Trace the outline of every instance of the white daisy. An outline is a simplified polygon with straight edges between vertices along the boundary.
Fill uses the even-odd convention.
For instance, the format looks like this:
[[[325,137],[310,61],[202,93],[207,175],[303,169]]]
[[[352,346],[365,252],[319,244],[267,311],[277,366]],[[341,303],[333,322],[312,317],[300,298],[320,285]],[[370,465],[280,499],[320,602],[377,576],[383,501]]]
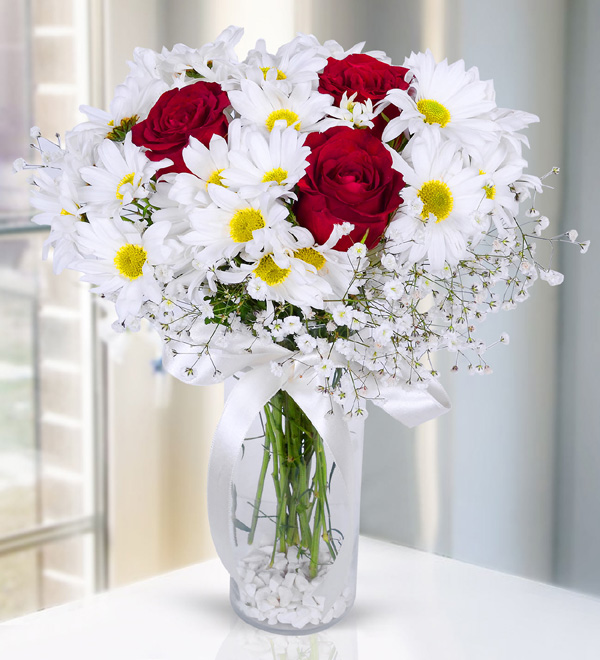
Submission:
[[[403,66],[408,68],[414,79],[409,90],[390,90],[381,105],[392,104],[400,110],[400,116],[391,120],[383,131],[382,140],[388,142],[396,138],[406,130],[416,135],[434,127],[438,128],[446,138],[453,139],[461,145],[474,146],[479,145],[482,140],[492,140],[497,139],[498,128],[487,114],[495,108],[491,83],[479,80],[479,75],[476,68],[465,71],[463,59],[449,65],[446,59],[437,65],[430,50],[425,53],[412,54],[405,61]]]
[[[161,55],[160,69],[166,73],[169,78],[177,80],[178,86],[195,82],[199,78],[209,82],[222,82],[230,75],[235,73],[239,65],[235,51],[235,46],[243,35],[244,29],[230,25],[216,38],[214,42],[208,43],[197,49],[191,48],[180,43],[175,45],[172,50],[163,49]]]
[[[507,228],[515,226],[515,217],[518,213],[519,205],[514,192],[513,184],[520,179],[527,164],[504,140],[498,145],[488,143],[479,151],[474,153],[470,160],[470,165],[477,170],[484,177],[483,190],[486,195],[481,207],[482,212],[490,213],[498,231],[498,238],[504,238],[507,234]],[[483,225],[482,230],[487,230],[487,226]]]
[[[137,80],[142,88],[150,84],[155,80],[162,80],[170,86],[172,83],[172,76],[167,73],[162,67],[164,57],[155,51],[149,48],[135,47],[133,54],[133,61],[129,61],[128,64],[130,71],[129,75]]]
[[[502,138],[510,143],[517,153],[521,154],[523,145],[529,148],[529,142],[527,137],[519,132],[526,128],[529,124],[539,122],[539,117],[527,112],[501,108],[495,108],[490,115],[493,120],[502,132]]]
[[[255,197],[270,189],[275,195],[296,199],[295,195],[289,192],[302,177],[308,165],[307,157],[310,153],[310,148],[303,146],[305,135],[299,133],[291,127],[283,129],[281,125],[276,125],[268,135],[256,130],[248,130],[243,149],[231,151],[229,155],[230,167],[219,173],[224,185],[238,191],[245,197]]]
[[[303,49],[315,49],[319,54],[325,58],[332,57],[339,60],[344,59],[349,55],[354,54],[361,53],[366,42],[360,42],[346,50],[336,40],[328,40],[321,44],[315,36],[300,33],[286,46],[292,49],[300,50]],[[383,62],[391,64],[391,59],[382,51],[368,51],[366,54]]]
[[[129,317],[137,315],[143,303],[148,300],[158,304],[162,298],[161,289],[154,275],[154,266],[168,264],[173,250],[164,240],[170,229],[170,224],[166,222],[153,224],[142,233],[137,226],[119,219],[92,219],[87,223],[82,223],[79,229],[79,246],[85,257],[73,266],[85,274],[81,279],[96,285],[92,291],[115,299],[117,313],[120,321],[124,321]]]
[[[50,234],[44,243],[43,256],[47,258],[50,246],[54,248],[52,261],[54,272],[59,273],[66,268],[71,267],[73,262],[80,258],[77,246],[77,228],[84,218],[78,200],[76,189],[68,177],[62,176],[60,171],[52,168],[39,168],[33,178],[35,185],[31,198],[31,204],[42,212],[32,218],[33,222],[40,225],[47,225],[51,227]]]
[[[419,138],[414,138],[411,153],[411,165],[401,159],[397,163],[407,185],[402,192],[404,202],[386,231],[387,241],[386,248],[389,252],[404,254],[410,263],[428,259],[432,271],[441,273],[446,262],[453,266],[466,255],[467,241],[480,230],[475,219],[486,196],[483,186],[486,178],[471,167],[465,167],[463,157],[452,142],[443,141],[437,132],[426,132]]]
[[[87,115],[88,121],[75,126],[74,132],[82,132],[89,133],[102,138],[110,137],[121,141],[132,126],[146,118],[150,110],[161,95],[170,88],[163,80],[157,79],[141,81],[131,75],[126,78],[125,82],[117,86],[108,112],[89,106],[84,105],[80,106],[80,111]]]
[[[313,91],[310,83],[300,83],[294,86],[292,92],[288,95],[271,83],[266,82],[261,86],[250,80],[242,80],[240,84],[242,89],[229,92],[229,98],[234,109],[242,119],[243,124],[255,125],[265,132],[271,132],[277,121],[284,121],[287,126],[293,126],[297,131],[310,132],[315,130],[317,122],[323,118],[333,101],[333,97]]]
[[[192,231],[181,237],[182,243],[202,249],[194,251],[194,257],[206,267],[233,258],[239,254],[255,259],[265,249],[281,250],[284,246],[292,249],[301,238],[301,246],[312,240],[309,232],[302,228],[292,226],[287,220],[288,212],[287,208],[266,194],[251,201],[223,187],[209,184],[208,191],[213,203],[209,207],[195,209],[189,214]]]
[[[314,245],[309,247],[297,248],[293,253],[294,257],[302,260],[321,278],[325,280],[336,298],[341,299],[348,295],[357,293],[358,289],[355,279],[355,269],[348,255],[342,252],[319,245]]]
[[[322,132],[334,126],[347,126],[363,128],[373,128],[374,124],[372,120],[379,114],[379,111],[374,110],[372,100],[368,98],[365,103],[355,102],[356,92],[349,97],[346,91],[341,98],[339,106],[332,105],[328,110],[328,114],[330,118],[326,118],[320,122],[319,127],[320,131]]]
[[[89,185],[80,190],[80,199],[86,203],[85,210],[88,215],[106,217],[111,215],[136,199],[148,197],[149,191],[145,186],[160,168],[170,165],[171,161],[167,159],[155,162],[148,160],[143,151],[131,142],[130,133],[121,146],[109,139],[103,140],[98,149],[98,161],[95,166],[81,168],[81,176]]]
[[[247,289],[249,294],[256,299],[272,301],[319,309],[323,309],[325,301],[333,298],[333,292],[328,283],[315,272],[315,268],[304,260],[283,252],[276,254],[268,251],[252,264],[244,264],[237,268],[226,271],[221,271],[217,274],[221,280],[229,283],[242,281],[247,279]]]
[[[243,72],[245,77],[259,84],[267,81],[274,84],[284,91],[290,92],[297,83],[311,83],[318,83],[318,73],[327,65],[327,60],[314,46],[300,47],[298,43],[291,42],[281,47],[274,55],[267,52],[265,41],[261,39],[256,44],[255,48],[249,52],[243,68]]]
[[[229,167],[229,149],[227,141],[221,136],[213,135],[208,148],[194,137],[190,137],[189,145],[183,149],[182,156],[187,167],[191,173],[179,173],[174,177],[172,187],[169,193],[169,197],[185,206],[199,205],[206,206],[212,202],[207,190],[210,183],[220,186],[224,186],[222,174],[225,169]]]

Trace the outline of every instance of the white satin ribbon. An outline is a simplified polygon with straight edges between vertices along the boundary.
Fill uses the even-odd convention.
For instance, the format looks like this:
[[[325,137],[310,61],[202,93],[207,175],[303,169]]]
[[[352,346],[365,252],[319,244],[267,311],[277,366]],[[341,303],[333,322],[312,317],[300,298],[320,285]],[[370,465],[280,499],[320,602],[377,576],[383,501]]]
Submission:
[[[208,476],[208,515],[214,545],[222,562],[234,579],[239,579],[238,569],[232,537],[231,496],[233,477],[240,450],[250,427],[270,399],[280,390],[286,390],[305,413],[318,431],[332,460],[337,466],[347,492],[349,530],[354,531],[356,522],[351,490],[355,483],[353,452],[347,450],[352,438],[340,407],[324,396],[318,396],[310,382],[301,379],[305,364],[296,369],[294,360],[284,361],[293,354],[285,348],[269,343],[254,340],[249,348],[247,338],[232,337],[225,350],[211,350],[210,358],[200,356],[186,345],[172,342],[165,348],[163,363],[168,372],[190,384],[205,385],[219,382],[241,370],[249,368],[229,394],[212,442]],[[449,400],[442,386],[435,382],[426,389],[404,389],[400,387],[382,387],[372,401],[406,426],[412,427],[443,414],[450,408]],[[315,592],[315,596],[325,596],[324,613],[328,610],[344,589],[346,576],[354,554],[354,544],[345,541],[326,577]],[[270,365],[272,361],[284,362],[281,376],[273,375]],[[310,358],[303,359],[303,363],[309,362]]]

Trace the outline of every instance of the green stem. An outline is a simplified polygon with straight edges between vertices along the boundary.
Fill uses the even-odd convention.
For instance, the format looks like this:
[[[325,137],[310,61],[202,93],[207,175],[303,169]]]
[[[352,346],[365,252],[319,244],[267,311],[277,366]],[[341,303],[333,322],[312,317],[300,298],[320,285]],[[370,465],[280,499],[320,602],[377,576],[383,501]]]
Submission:
[[[248,540],[249,545],[254,541],[264,490],[266,476],[272,456],[272,475],[277,503],[275,519],[275,535],[272,554],[272,563],[277,552],[286,552],[289,546],[298,546],[309,554],[309,577],[314,580],[319,570],[319,551],[323,541],[334,559],[337,553],[331,537],[331,514],[328,501],[328,473],[326,457],[322,440],[314,426],[289,394],[279,391],[265,407],[265,443]]]
[[[265,431],[264,451],[256,497],[255,498],[251,527],[248,537],[248,544],[252,544],[254,540],[262,497],[264,489],[266,475],[271,456],[270,447],[270,441],[269,434]]]
[[[314,524],[312,536],[312,540],[310,548],[310,566],[309,571],[311,579],[314,579],[318,573],[319,548],[320,544],[321,535],[322,519],[320,502],[317,503]]]
[[[273,448],[273,466],[272,475],[274,483],[276,496],[278,502],[281,498],[281,493],[279,481],[279,469],[278,465],[279,463],[276,437],[276,430],[275,432],[272,416],[267,405],[265,409],[267,423],[266,426],[266,432],[268,437],[270,434],[270,443]]]

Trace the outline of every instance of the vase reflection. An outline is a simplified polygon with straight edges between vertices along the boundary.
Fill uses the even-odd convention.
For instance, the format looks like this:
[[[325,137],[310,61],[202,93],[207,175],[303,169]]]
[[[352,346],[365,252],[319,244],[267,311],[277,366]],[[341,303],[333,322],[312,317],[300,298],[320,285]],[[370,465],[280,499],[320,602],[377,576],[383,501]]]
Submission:
[[[356,630],[348,625],[309,635],[284,635],[267,632],[251,626],[240,620],[235,625],[217,653],[215,660],[353,660],[357,660]]]

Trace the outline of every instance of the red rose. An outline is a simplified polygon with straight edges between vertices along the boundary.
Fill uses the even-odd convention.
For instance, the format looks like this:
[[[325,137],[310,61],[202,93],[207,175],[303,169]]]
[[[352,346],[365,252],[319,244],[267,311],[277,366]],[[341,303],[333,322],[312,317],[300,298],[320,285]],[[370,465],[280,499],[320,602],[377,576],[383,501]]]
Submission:
[[[164,158],[170,158],[174,164],[170,167],[159,170],[158,175],[170,172],[189,172],[183,160],[182,151],[188,144],[191,135],[208,147],[211,137],[215,134],[226,137],[228,124],[224,111],[230,104],[228,96],[217,83],[201,81],[179,89],[173,89],[162,94],[151,109],[147,118],[132,127],[132,140],[135,145],[149,148],[146,154],[151,161],[158,161]]]
[[[345,91],[349,97],[356,92],[355,101],[363,103],[368,99],[372,100],[373,104],[385,98],[387,92],[392,89],[407,90],[409,85],[404,79],[408,69],[398,66],[389,65],[366,54],[352,54],[341,60],[329,58],[328,63],[319,77],[319,92],[334,96],[334,105],[339,105]],[[373,131],[376,136],[380,137],[387,122],[380,115],[375,118]],[[393,106],[389,106],[383,111],[389,119],[399,115],[398,109]]]
[[[390,216],[402,202],[399,194],[405,184],[400,173],[392,168],[392,157],[388,150],[370,131],[345,127],[334,127],[322,133],[308,134],[305,144],[312,149],[308,159],[309,165],[304,176],[299,183],[299,193],[295,211],[298,223],[311,231],[317,242],[323,244],[329,237],[334,225],[349,222],[355,224],[355,229],[336,244],[335,249],[343,251],[349,248],[353,243],[361,241],[367,232],[366,246],[370,249],[376,246],[385,230]]]

